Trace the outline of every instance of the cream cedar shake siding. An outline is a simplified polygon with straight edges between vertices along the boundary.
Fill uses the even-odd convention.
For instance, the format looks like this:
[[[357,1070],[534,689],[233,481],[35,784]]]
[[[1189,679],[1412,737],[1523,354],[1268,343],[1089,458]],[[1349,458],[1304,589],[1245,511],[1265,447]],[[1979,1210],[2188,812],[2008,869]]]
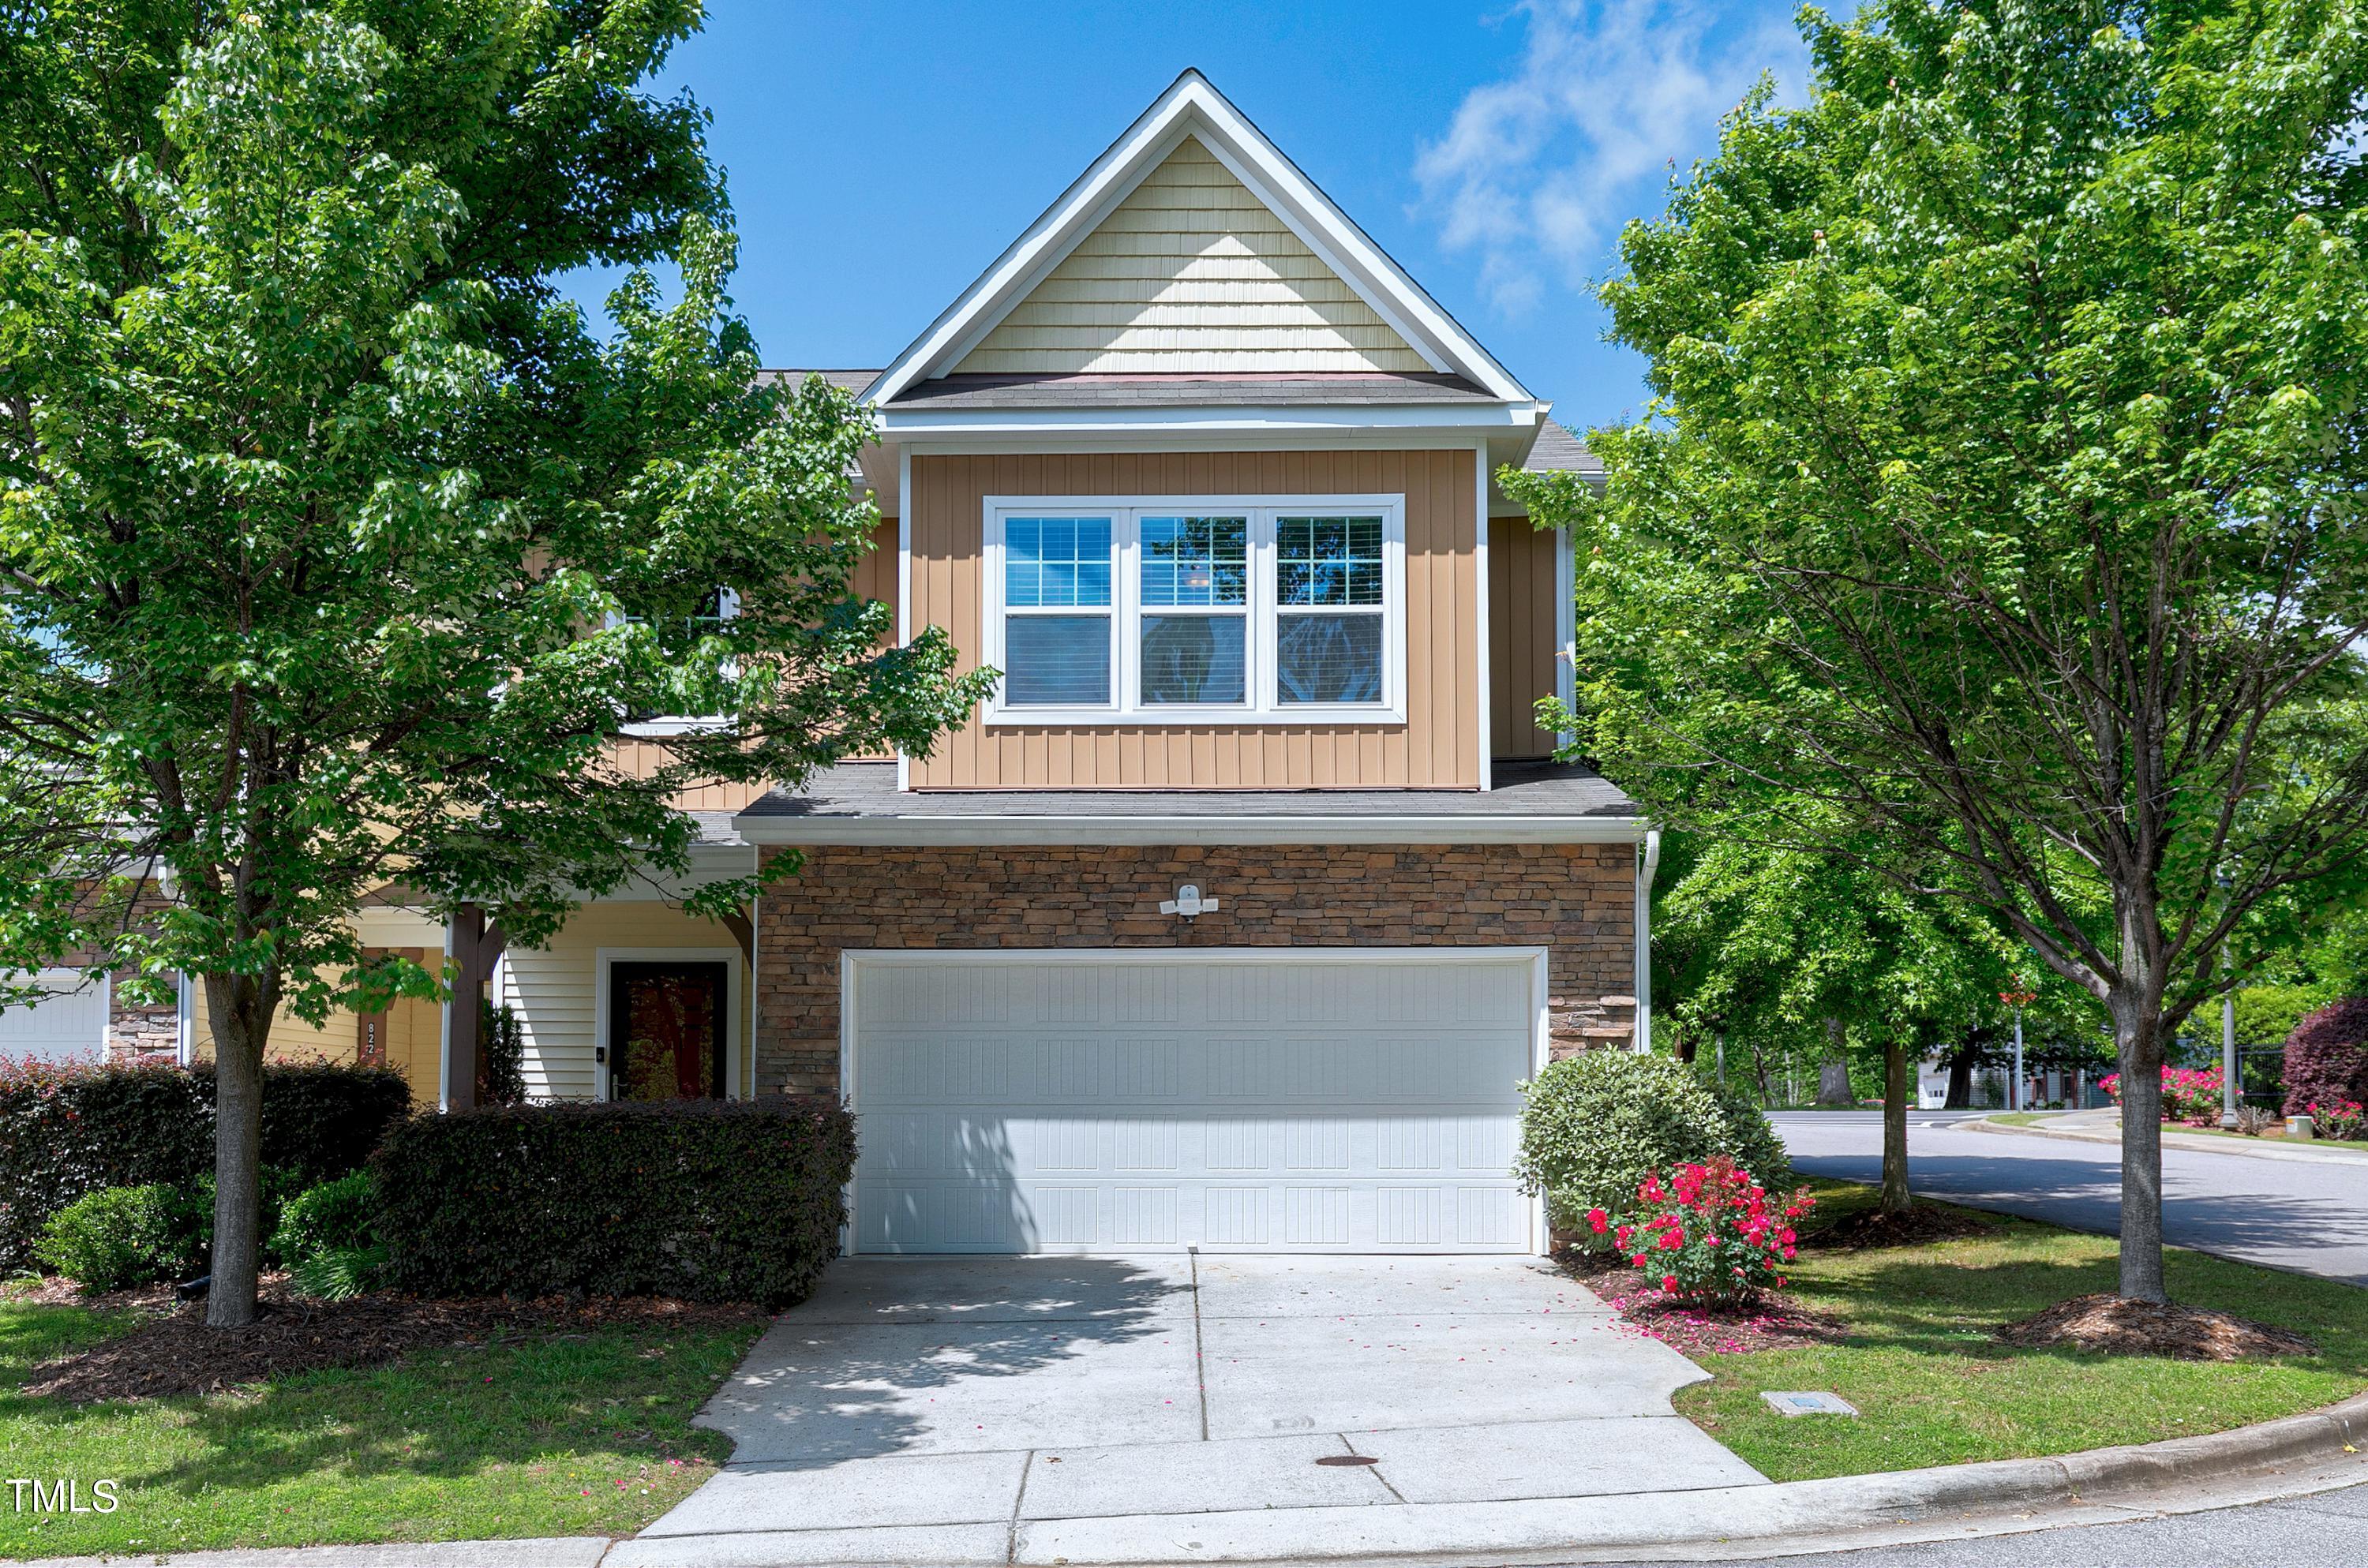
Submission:
[[[951,374],[1349,371],[1420,372],[1435,369],[1196,137],[1187,136],[954,368]]]
[[[1405,496],[1406,705],[1403,722],[1159,722],[1135,719],[1108,725],[1030,726],[1007,715],[991,728],[974,721],[908,769],[914,789],[1144,788],[1250,790],[1347,787],[1478,788],[1482,756],[1476,534],[1476,453],[1467,449],[1025,454],[914,457],[910,483],[912,621],[947,627],[969,668],[987,642],[982,622],[984,515],[987,496],[1261,496],[1383,494]]]

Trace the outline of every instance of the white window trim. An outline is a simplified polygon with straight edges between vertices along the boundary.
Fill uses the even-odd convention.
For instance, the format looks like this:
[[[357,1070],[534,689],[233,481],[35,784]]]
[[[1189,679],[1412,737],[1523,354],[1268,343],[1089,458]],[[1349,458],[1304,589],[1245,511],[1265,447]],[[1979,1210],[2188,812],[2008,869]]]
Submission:
[[[729,728],[728,722],[717,717],[679,716],[667,715],[621,725],[619,733],[629,738],[660,738],[696,733],[723,731]],[[723,586],[718,591],[718,620],[737,618],[740,607],[740,597],[736,590]],[[608,621],[610,628],[623,623],[623,618],[612,614]]]
[[[1406,606],[1404,494],[1136,495],[1127,496],[985,496],[984,506],[981,659],[985,665],[1004,668],[1005,519],[1009,517],[1107,517],[1112,527],[1111,665],[1114,703],[1085,706],[1006,706],[999,687],[984,705],[983,724],[1002,727],[1327,726],[1399,724],[1406,722]],[[1141,615],[1139,519],[1146,516],[1245,514],[1249,518],[1250,555],[1246,651],[1247,702],[1238,705],[1140,703],[1139,639],[1131,634]],[[1372,704],[1281,705],[1276,697],[1277,631],[1275,519],[1281,515],[1354,513],[1383,517],[1382,699]],[[1101,607],[1078,607],[1086,614]]]

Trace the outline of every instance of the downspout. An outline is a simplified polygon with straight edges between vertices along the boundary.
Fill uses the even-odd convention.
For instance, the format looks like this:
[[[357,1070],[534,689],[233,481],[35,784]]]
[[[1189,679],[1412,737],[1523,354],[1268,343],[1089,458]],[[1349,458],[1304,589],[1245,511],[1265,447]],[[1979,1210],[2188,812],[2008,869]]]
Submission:
[[[1651,1050],[1650,910],[1652,887],[1660,851],[1660,831],[1651,828],[1645,835],[1634,899],[1634,973],[1635,1023],[1634,1050],[1641,1053]]]

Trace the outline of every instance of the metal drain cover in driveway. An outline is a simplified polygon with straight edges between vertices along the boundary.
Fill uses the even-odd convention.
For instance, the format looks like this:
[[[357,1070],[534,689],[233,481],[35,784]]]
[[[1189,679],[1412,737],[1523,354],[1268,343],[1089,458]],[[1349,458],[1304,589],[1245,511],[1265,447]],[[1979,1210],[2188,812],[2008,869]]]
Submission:
[[[1320,1466],[1335,1467],[1371,1466],[1379,1463],[1377,1459],[1368,1456],[1349,1454],[1321,1456],[1315,1460],[1315,1463]]]

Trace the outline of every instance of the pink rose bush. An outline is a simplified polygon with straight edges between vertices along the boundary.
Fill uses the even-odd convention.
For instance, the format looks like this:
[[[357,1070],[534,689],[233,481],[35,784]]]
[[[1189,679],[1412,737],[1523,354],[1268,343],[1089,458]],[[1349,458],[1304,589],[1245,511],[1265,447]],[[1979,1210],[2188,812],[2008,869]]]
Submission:
[[[2334,1140],[2355,1141],[2368,1135],[2368,1110],[2358,1101],[2344,1099],[2329,1101],[2312,1100],[2307,1106],[2307,1112],[2313,1119],[2315,1131],[2319,1136]]]
[[[2200,1126],[2215,1125],[2221,1113],[2224,1079],[2220,1070],[2167,1067],[2162,1067],[2162,1119]],[[2105,1076],[2100,1085],[2118,1106],[2121,1102],[2120,1074]]]
[[[1638,1210],[1615,1217],[1600,1207],[1588,1212],[1588,1225],[1597,1235],[1610,1234],[1633,1267],[1659,1278],[1663,1294],[1684,1301],[1740,1300],[1785,1282],[1784,1267],[1793,1258],[1797,1239],[1794,1224],[1815,1206],[1805,1188],[1782,1199],[1772,1196],[1732,1160],[1722,1156],[1699,1164],[1682,1164],[1645,1178],[1637,1190]]]

